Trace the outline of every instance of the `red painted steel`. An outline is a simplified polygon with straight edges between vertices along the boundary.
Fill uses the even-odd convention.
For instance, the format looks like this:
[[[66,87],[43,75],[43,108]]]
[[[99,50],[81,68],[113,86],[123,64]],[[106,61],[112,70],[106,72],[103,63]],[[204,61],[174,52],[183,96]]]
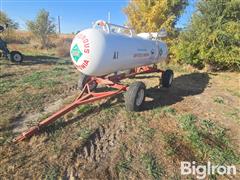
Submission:
[[[89,103],[106,98],[112,96],[119,94],[127,90],[127,86],[119,84],[117,83],[121,80],[126,78],[136,76],[134,75],[139,74],[157,72],[163,72],[155,67],[143,66],[145,67],[135,68],[132,73],[128,74],[123,73],[121,74],[116,75],[116,74],[112,76],[99,78],[100,77],[93,77],[84,87],[82,91],[78,97],[70,104],[58,111],[54,113],[54,114],[42,121],[37,125],[24,132],[14,139],[14,142],[18,142],[30,137],[39,132],[39,130],[43,127],[47,126],[70,111],[81,105]],[[113,90],[105,92],[91,92],[89,88],[89,83],[90,85],[92,81],[96,81],[98,85],[99,84],[103,84],[109,87],[116,89],[117,90]]]

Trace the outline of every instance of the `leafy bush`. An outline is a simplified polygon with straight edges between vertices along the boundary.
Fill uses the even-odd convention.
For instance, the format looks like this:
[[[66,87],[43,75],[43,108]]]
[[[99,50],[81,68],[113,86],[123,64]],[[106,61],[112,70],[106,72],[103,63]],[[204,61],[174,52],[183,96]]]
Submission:
[[[55,34],[56,32],[56,27],[53,21],[53,18],[51,18],[49,12],[48,12],[43,9],[41,10],[40,10],[35,20],[33,21],[27,21],[27,25],[28,29],[40,42],[42,46],[42,48],[49,47],[49,36]]]
[[[169,34],[170,33],[174,30],[174,25],[175,25],[178,18],[179,18],[187,4],[188,0],[177,0],[159,1],[161,0],[155,1],[147,1],[133,0],[129,2],[128,6],[124,8],[124,11],[128,18],[128,24],[137,32],[156,32],[162,29],[163,28],[167,30]]]
[[[198,10],[193,16],[192,20],[188,27],[181,32],[176,43],[171,49],[174,55],[178,62],[183,63],[190,64],[196,67],[201,68],[207,65],[211,67],[215,70],[224,70],[228,69],[233,70],[240,70],[240,47],[240,1],[234,0],[220,0],[222,1],[214,0],[209,1],[200,1],[198,4]]]
[[[8,28],[13,29],[18,29],[19,24],[15,22],[10,18],[8,16],[5,12],[1,11],[0,12],[0,24],[2,25],[6,25],[7,23],[8,27]]]

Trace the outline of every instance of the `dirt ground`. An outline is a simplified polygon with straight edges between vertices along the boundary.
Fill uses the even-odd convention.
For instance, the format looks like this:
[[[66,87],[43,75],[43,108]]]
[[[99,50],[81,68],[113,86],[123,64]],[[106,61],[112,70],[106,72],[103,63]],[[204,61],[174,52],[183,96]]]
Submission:
[[[136,81],[143,81],[146,85],[146,101],[140,112],[126,112],[124,102],[124,95],[120,95],[88,105],[82,106],[64,116],[32,138],[17,144],[12,143],[12,139],[21,132],[71,101],[79,92],[75,87],[78,77],[78,72],[74,69],[69,60],[60,59],[52,57],[38,57],[41,61],[35,60],[31,57],[22,65],[15,65],[0,59],[1,97],[0,138],[0,179],[137,179],[196,179],[196,176],[181,176],[180,169],[181,161],[194,161],[198,164],[205,164],[209,161],[214,164],[237,165],[237,175],[224,176],[220,175],[207,176],[208,179],[239,179],[240,127],[240,78],[239,73],[208,73],[178,66],[168,65],[174,70],[175,78],[172,87],[168,89],[159,86],[159,74],[155,73],[146,75],[140,75],[135,78],[125,80],[124,83],[130,83]]]

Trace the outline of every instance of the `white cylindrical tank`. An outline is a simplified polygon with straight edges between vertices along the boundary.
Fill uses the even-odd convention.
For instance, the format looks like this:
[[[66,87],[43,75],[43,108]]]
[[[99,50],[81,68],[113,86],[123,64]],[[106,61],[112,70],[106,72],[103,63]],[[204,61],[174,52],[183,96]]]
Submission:
[[[103,21],[97,21],[96,24],[102,26],[103,29],[97,29],[96,27],[84,30],[78,33],[73,40],[71,46],[70,52],[72,61],[78,70],[84,74],[92,76],[100,76],[109,74],[115,72],[145,65],[153,64],[163,60],[167,58],[168,51],[165,43],[161,41],[145,39],[141,37],[135,36],[131,30],[129,35],[121,33],[120,28],[124,29],[124,33],[126,31],[125,27],[109,24]],[[115,29],[111,29],[111,27],[115,27]]]

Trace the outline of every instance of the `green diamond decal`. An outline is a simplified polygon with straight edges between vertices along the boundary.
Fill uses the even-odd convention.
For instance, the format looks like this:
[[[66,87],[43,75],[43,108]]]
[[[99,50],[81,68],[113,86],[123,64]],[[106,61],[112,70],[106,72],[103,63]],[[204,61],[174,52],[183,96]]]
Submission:
[[[75,44],[71,51],[71,53],[75,61],[77,62],[82,55],[83,54],[79,48],[77,44]]]

